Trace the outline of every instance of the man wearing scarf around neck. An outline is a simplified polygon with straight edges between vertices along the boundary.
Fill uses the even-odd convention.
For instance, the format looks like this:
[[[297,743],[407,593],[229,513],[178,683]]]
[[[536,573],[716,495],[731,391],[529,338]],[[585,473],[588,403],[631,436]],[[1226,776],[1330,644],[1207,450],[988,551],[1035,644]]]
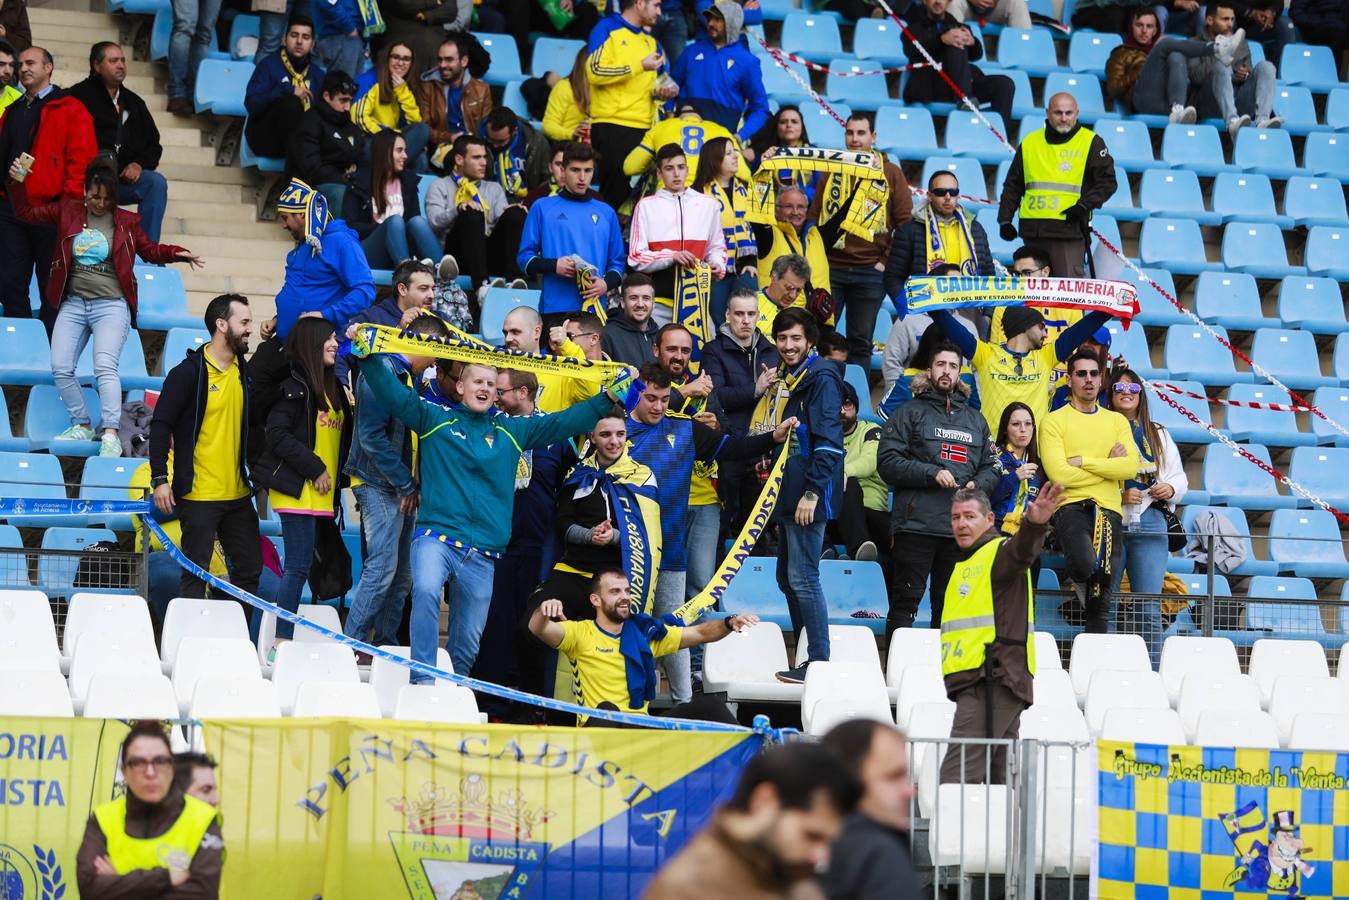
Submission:
[[[575,689],[576,702],[584,706],[641,715],[647,714],[657,687],[655,659],[701,644],[714,642],[759,623],[756,615],[735,615],[711,619],[692,626],[681,626],[670,616],[658,619],[635,611],[628,577],[619,569],[605,569],[596,574],[590,585],[589,601],[595,611],[594,620],[567,621],[561,600],[547,599],[532,613],[528,626],[535,636],[570,659],[576,676]],[[723,704],[705,695],[675,707],[668,715],[679,718],[730,718]],[[578,714],[578,725],[586,725],[590,717]]]
[[[245,105],[248,114],[246,137],[250,146],[257,155],[271,157],[284,157],[289,134],[316,99],[325,77],[325,72],[311,54],[314,43],[314,29],[311,21],[301,16],[291,16],[280,51],[257,64],[246,88]]]
[[[916,210],[912,219],[898,227],[894,232],[884,276],[884,291],[892,298],[902,314],[907,312],[902,288],[909,277],[936,274],[942,266],[958,265],[960,274],[993,276],[995,272],[986,232],[975,216],[965,211],[960,204],[960,186],[954,174],[944,169],[932,174],[927,183],[927,201]]]

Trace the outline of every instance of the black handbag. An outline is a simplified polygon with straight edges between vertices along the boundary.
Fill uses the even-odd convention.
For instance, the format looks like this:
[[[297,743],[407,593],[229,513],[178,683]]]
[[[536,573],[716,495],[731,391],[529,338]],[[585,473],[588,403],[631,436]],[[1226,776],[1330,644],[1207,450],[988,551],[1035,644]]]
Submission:
[[[1165,504],[1161,504],[1160,508],[1167,526],[1168,550],[1173,553],[1181,551],[1189,541],[1177,512]]]
[[[314,556],[308,579],[314,603],[343,597],[352,589],[352,560],[343,540],[338,521],[333,518],[317,518],[316,523]]]

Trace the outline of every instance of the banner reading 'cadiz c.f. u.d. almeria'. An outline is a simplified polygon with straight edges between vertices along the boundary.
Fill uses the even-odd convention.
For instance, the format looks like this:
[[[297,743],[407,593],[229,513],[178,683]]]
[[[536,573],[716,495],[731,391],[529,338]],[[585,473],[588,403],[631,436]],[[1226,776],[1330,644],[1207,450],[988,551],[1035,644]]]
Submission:
[[[636,898],[654,872],[692,836],[731,793],[746,762],[760,749],[763,738],[747,732],[677,732],[644,730],[443,726],[418,723],[308,719],[206,722],[205,746],[217,759],[225,853],[222,898],[416,898]],[[60,900],[76,897],[75,858],[90,810],[119,791],[116,750],[127,726],[98,720],[0,719],[0,896]]]
[[[1349,897],[1349,753],[1166,746],[1102,741],[1099,745],[1099,837],[1096,880],[1100,900],[1238,900],[1261,897],[1314,900]]]

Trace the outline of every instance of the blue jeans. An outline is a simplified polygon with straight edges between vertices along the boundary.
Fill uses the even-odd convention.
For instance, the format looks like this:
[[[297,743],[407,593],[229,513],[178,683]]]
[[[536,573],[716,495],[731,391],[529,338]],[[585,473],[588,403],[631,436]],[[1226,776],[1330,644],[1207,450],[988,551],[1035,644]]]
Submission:
[[[162,223],[167,205],[167,179],[156,171],[145,169],[135,183],[123,183],[119,185],[118,205],[137,205],[142,227],[149,239],[156,244],[160,242]]]
[[[688,702],[692,697],[691,668],[689,650],[681,649],[675,653],[660,657],[656,660],[665,673],[670,686],[672,698],[675,703]],[[685,602],[686,572],[661,569],[657,579],[654,603],[654,615],[659,616],[674,612]]]
[[[830,657],[830,641],[828,627],[828,615],[819,575],[819,560],[822,552],[826,523],[817,511],[817,520],[808,526],[801,526],[792,521],[780,521],[781,540],[776,571],[778,585],[786,597],[793,630],[799,634],[803,628],[808,629],[810,661],[828,661]],[[807,661],[796,659],[797,666]]]
[[[285,32],[289,13],[260,12],[259,17],[259,32],[257,49],[253,60],[255,65],[260,63],[266,58],[277,53],[280,49]]]
[[[1266,60],[1255,65],[1244,82],[1235,84],[1231,68],[1214,61],[1210,83],[1211,97],[1205,97],[1200,110],[1200,116],[1208,117],[1214,114],[1214,101],[1220,118],[1227,121],[1239,115],[1251,115],[1257,122],[1271,115],[1276,86],[1276,69],[1274,64]]]
[[[443,588],[449,585],[449,627],[446,648],[450,655],[455,672],[466,675],[472,671],[490,606],[495,570],[495,561],[475,550],[457,547],[431,536],[418,536],[413,539],[411,555],[413,578],[413,604],[411,622],[411,653],[414,660],[434,666],[439,632],[439,613]],[[412,684],[433,683],[432,677],[413,672],[411,676]]]
[[[276,594],[275,605],[294,613],[298,608],[302,592],[309,576],[314,557],[316,526],[316,516],[281,512],[279,516],[281,521],[284,556],[283,575]],[[293,623],[277,618],[275,637],[279,639],[289,639],[293,637]]]
[[[365,53],[365,40],[358,35],[331,35],[320,37],[315,44],[314,54],[326,72],[343,71],[354,79],[359,73],[359,69]]]
[[[344,627],[344,634],[364,641],[373,627],[372,645],[398,644],[397,634],[406,600],[412,586],[412,571],[410,557],[415,516],[404,515],[399,508],[400,497],[397,492],[362,483],[352,488],[358,504],[365,547],[365,556],[361,574]]]
[[[100,427],[117,429],[120,422],[122,394],[119,372],[119,360],[130,329],[130,309],[123,297],[89,300],[71,295],[66,297],[60,305],[51,335],[52,370],[55,384],[71,418],[72,424],[91,425],[91,419],[75,372],[78,360],[91,336],[94,342],[93,365],[101,409]]]
[[[170,40],[169,55],[169,97],[191,97],[198,67],[210,48],[211,35],[221,8],[221,0],[172,0],[173,27]]]
[[[1185,106],[1190,84],[1188,59],[1209,57],[1213,52],[1213,43],[1170,36],[1160,39],[1148,55],[1136,81],[1132,101],[1134,111],[1141,114],[1168,115],[1173,105]]]
[[[370,268],[391,269],[411,257],[409,238],[415,246],[418,259],[425,258],[438,262],[442,251],[442,246],[423,215],[407,219],[395,214],[387,218],[361,241]]]
[[[1117,632],[1143,635],[1155,667],[1159,665],[1162,640],[1160,601],[1156,600],[1134,601],[1127,607],[1120,603],[1117,596],[1123,573],[1128,572],[1131,593],[1161,593],[1169,553],[1166,521],[1160,509],[1153,505],[1144,511],[1135,526],[1122,529],[1122,559],[1112,579],[1111,594],[1115,599]]]

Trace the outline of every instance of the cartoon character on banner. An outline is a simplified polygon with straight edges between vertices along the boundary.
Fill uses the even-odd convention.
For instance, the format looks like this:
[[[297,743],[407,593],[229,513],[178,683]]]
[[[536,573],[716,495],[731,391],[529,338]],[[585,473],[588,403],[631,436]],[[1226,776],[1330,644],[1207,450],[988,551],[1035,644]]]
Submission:
[[[1268,825],[1268,845],[1253,837],[1243,850],[1246,835],[1264,831],[1267,819],[1253,800],[1237,811],[1220,816],[1220,820],[1239,855],[1239,863],[1226,880],[1226,887],[1241,887],[1267,894],[1284,894],[1291,899],[1301,897],[1301,879],[1312,877],[1316,868],[1302,857],[1313,852],[1301,839],[1294,812],[1290,810],[1276,811]]]

